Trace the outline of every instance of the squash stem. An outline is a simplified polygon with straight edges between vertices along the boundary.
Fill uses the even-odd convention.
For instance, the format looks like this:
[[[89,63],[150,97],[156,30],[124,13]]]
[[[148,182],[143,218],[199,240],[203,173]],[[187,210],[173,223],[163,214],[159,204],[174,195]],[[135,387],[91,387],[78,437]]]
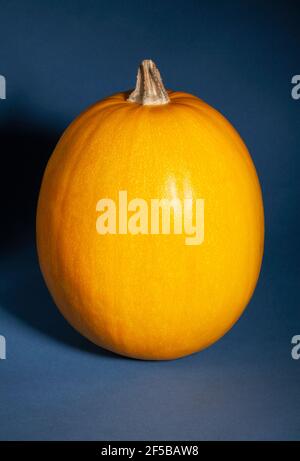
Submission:
[[[137,77],[136,86],[133,92],[128,97],[127,101],[143,105],[163,105],[169,103],[170,101],[168,94],[163,84],[161,76],[159,71],[155,64],[152,60],[143,60],[139,67]]]

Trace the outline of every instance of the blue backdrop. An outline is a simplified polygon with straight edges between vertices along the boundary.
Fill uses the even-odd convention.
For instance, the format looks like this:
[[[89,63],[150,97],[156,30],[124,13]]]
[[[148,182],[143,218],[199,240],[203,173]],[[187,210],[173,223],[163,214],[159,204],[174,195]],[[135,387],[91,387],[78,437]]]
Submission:
[[[300,102],[291,98],[291,76],[300,73],[299,51],[300,43],[300,5],[298,1],[136,0],[6,1],[0,1],[0,72],[7,80],[7,100],[0,100],[1,197],[0,282],[0,332],[7,340],[7,360],[0,360],[0,440],[57,439],[111,439],[300,439],[300,362],[291,358],[291,337],[300,332],[299,289],[299,236]],[[56,310],[39,272],[34,243],[34,224],[37,196],[43,170],[54,146],[63,130],[78,113],[95,101],[109,94],[134,87],[137,65],[143,58],[152,58],[158,65],[168,87],[193,93],[218,109],[230,120],[244,138],[256,165],[263,189],[266,219],[266,245],[262,272],[254,297],[242,318],[224,338],[203,352],[180,360],[167,362],[142,362],[119,357],[97,348],[73,331]]]

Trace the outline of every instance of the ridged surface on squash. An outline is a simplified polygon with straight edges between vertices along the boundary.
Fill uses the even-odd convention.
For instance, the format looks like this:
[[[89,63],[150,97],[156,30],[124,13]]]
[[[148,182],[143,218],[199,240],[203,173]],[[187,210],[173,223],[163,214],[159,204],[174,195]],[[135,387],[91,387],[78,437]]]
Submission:
[[[201,350],[221,337],[238,319],[252,295],[259,273],[263,250],[264,229],[262,197],[257,175],[248,151],[236,131],[222,115],[198,98],[185,93],[169,92],[170,103],[159,107],[144,106],[127,102],[125,93],[120,93],[97,103],[77,118],[64,133],[49,161],[43,180],[38,206],[37,221],[37,245],[41,268],[48,287],[60,311],[77,330],[96,344],[121,354],[141,359],[168,359],[180,357]],[[112,198],[117,204],[119,191],[128,191],[128,199],[139,198],[149,201],[153,198],[205,199],[205,236],[202,245],[185,245],[185,235],[100,235],[96,232],[97,202],[102,198]]]

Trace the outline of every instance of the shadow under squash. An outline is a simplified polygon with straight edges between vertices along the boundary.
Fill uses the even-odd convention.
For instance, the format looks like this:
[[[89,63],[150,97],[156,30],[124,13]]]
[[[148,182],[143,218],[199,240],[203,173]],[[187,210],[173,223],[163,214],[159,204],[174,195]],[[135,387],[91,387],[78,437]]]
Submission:
[[[92,353],[108,356],[117,356],[94,345],[74,330],[66,321],[57,309],[50,295],[44,282],[39,268],[35,246],[35,220],[38,195],[43,174],[48,160],[61,134],[61,130],[42,126],[38,123],[33,123],[31,114],[21,108],[15,107],[14,111],[1,118],[0,123],[1,155],[0,182],[1,217],[0,252],[1,256],[0,267],[1,286],[0,291],[0,309],[5,310],[15,317],[41,332],[61,342]]]

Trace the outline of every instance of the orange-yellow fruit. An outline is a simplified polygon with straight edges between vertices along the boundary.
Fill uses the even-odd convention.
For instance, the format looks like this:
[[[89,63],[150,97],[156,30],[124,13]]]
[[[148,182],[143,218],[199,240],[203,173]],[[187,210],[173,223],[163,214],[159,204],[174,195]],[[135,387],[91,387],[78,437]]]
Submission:
[[[253,293],[259,273],[263,252],[264,222],[261,192],[256,172],[250,156],[243,142],[235,130],[221,114],[198,98],[182,92],[168,92],[170,102],[166,104],[146,105],[127,101],[126,93],[120,93],[99,102],[80,115],[66,130],[49,161],[42,183],[37,212],[37,245],[41,269],[49,289],[60,311],[73,327],[96,344],[123,355],[144,359],[173,359],[201,350],[219,339],[239,318]],[[199,244],[186,244],[184,232],[180,234],[121,233],[100,235],[96,227],[99,214],[96,207],[101,198],[110,198],[118,205],[119,191],[127,191],[128,200],[140,198],[151,204],[151,199],[204,199],[204,240]],[[178,210],[171,209],[173,225]]]

